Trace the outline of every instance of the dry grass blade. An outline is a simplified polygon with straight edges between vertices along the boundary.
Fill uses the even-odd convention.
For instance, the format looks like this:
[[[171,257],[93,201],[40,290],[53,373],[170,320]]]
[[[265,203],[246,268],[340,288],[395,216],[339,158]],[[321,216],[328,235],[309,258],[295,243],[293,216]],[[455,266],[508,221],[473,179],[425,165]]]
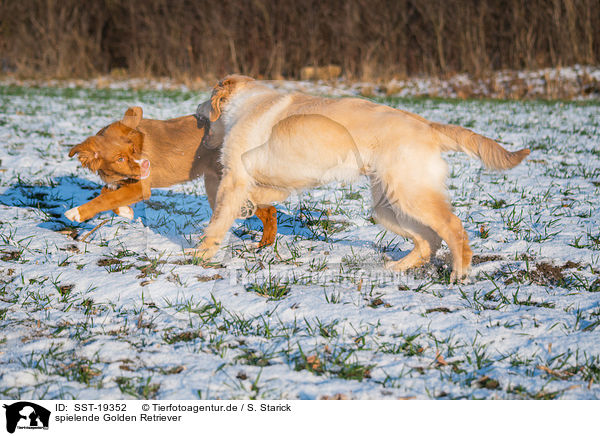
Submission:
[[[105,224],[110,221],[110,219],[106,219],[96,226],[90,231],[86,234],[80,239],[80,242],[85,242],[86,239],[92,234]]]
[[[574,374],[570,372],[566,371],[562,371],[554,370],[546,366],[542,365],[537,365],[537,369],[541,370],[551,375],[562,379],[566,379],[572,377]]]

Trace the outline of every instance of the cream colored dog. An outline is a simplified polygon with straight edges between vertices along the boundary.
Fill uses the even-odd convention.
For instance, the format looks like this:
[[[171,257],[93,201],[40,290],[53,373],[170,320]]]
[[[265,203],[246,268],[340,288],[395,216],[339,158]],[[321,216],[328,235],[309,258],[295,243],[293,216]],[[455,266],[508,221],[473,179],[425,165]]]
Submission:
[[[224,129],[225,138],[222,152],[223,176],[218,189],[215,209],[200,246],[189,251],[197,256],[212,258],[242,206],[249,198],[255,205],[264,206],[284,199],[292,192],[335,181],[348,181],[365,174],[371,178],[375,220],[387,229],[413,240],[415,248],[399,261],[389,262],[387,266],[396,270],[404,270],[426,263],[445,240],[450,249],[453,259],[453,278],[458,279],[468,274],[472,256],[467,235],[460,220],[452,213],[445,189],[447,166],[440,153],[444,151],[462,151],[481,159],[488,168],[507,169],[516,166],[529,154],[528,148],[511,153],[492,140],[457,126],[434,123],[414,114],[361,99],[332,99],[280,92],[248,77],[233,75],[225,78],[214,88],[211,100],[198,110]]]

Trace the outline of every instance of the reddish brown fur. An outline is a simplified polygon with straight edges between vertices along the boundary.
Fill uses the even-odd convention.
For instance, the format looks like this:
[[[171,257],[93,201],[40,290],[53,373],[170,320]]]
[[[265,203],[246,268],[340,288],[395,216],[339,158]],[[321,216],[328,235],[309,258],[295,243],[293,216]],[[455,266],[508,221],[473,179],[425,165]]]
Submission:
[[[261,240],[259,244],[259,247],[272,244],[275,239],[277,227],[277,219],[276,210],[274,206],[270,206],[265,208],[258,208],[255,213],[258,218],[263,222],[263,235]]]
[[[99,196],[85,204],[78,207],[80,221],[88,220],[100,212],[117,209],[150,198],[151,188],[166,187],[204,176],[207,194],[210,205],[214,209],[216,191],[221,177],[220,149],[207,148],[201,145],[205,132],[204,126],[199,126],[196,116],[191,115],[163,121],[142,118],[142,108],[132,107],[127,110],[122,120],[112,123],[70,150],[69,157],[77,155],[82,165],[97,173],[112,189],[104,188]],[[273,207],[257,209],[256,214],[263,223],[264,229],[260,246],[272,244],[275,238],[277,225]],[[149,162],[149,175],[142,180],[144,160]]]

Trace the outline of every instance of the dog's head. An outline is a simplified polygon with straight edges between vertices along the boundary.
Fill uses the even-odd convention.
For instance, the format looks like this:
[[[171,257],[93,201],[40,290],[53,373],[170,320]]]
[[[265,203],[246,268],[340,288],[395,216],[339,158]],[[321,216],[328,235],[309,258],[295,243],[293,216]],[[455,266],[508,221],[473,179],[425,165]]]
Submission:
[[[112,183],[128,179],[136,179],[141,180],[147,178],[150,173],[150,162],[142,157],[142,152],[144,140],[144,135],[137,128],[142,118],[142,109],[138,107],[129,107],[122,120],[113,123],[103,128],[94,136],[89,137],[83,142],[73,147],[69,153],[69,158],[77,154],[82,165],[97,173],[106,183]]]
[[[241,75],[229,75],[219,82],[213,89],[210,101],[210,114],[209,118],[211,122],[217,121],[221,115],[225,104],[231,96],[234,93],[242,86],[247,83],[254,80],[253,78]]]

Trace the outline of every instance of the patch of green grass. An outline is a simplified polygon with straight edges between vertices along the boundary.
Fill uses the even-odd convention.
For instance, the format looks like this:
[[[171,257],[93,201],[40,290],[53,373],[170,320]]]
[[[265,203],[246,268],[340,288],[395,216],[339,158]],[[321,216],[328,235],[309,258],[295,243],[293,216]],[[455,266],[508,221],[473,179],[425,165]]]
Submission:
[[[124,272],[136,266],[132,263],[125,262],[118,258],[114,257],[115,258],[104,258],[97,261],[97,265],[105,268],[108,273],[120,272]]]
[[[417,342],[415,341],[422,335],[418,333],[406,336],[401,334],[392,342],[384,342],[378,345],[378,351],[387,354],[400,354],[409,357],[422,355],[425,350],[425,347]]]
[[[250,292],[254,292],[262,297],[266,297],[269,301],[273,301],[280,300],[286,297],[289,293],[291,289],[289,283],[285,282],[281,282],[279,279],[269,276],[269,278],[266,282],[260,283],[254,283],[246,286],[246,291]]]
[[[163,274],[162,270],[163,266],[168,262],[164,260],[161,260],[161,256],[151,259],[146,256],[142,256],[137,259],[144,262],[149,262],[142,265],[135,265],[135,268],[139,270],[141,274],[138,274],[137,278],[147,278],[156,279],[158,276]]]
[[[160,383],[152,383],[151,377],[129,377],[119,376],[115,380],[121,392],[139,399],[156,399],[160,388]]]
[[[322,271],[328,268],[328,262],[326,258],[312,258],[310,262],[309,261],[308,271],[313,272],[317,272]]]
[[[345,198],[349,200],[359,200],[363,198],[362,194],[358,191],[350,191],[345,193],[344,198]]]
[[[499,209],[511,206],[513,206],[513,204],[509,204],[503,199],[497,199],[492,196],[489,194],[487,195],[491,198],[489,200],[485,200],[481,202],[484,205],[492,208],[493,209]]]
[[[66,365],[62,364],[57,372],[57,374],[69,380],[77,381],[86,385],[90,386],[93,379],[101,375],[102,373],[100,369],[94,367],[94,362],[83,359],[78,359]]]
[[[37,97],[41,96],[68,99],[78,99],[83,98],[90,101],[102,102],[119,101],[140,101],[149,104],[161,99],[167,99],[174,102],[190,100],[198,97],[198,91],[192,91],[169,90],[119,89],[101,89],[48,87],[0,86],[0,96],[13,97],[17,96],[26,97]]]
[[[244,364],[254,366],[263,367],[271,365],[270,359],[273,359],[273,354],[250,348],[244,347],[241,352],[235,357],[235,361]]]
[[[294,369],[297,371],[307,370],[312,373],[318,375],[327,375],[341,379],[362,381],[371,378],[371,371],[377,365],[361,363],[354,356],[354,350],[334,349],[315,350],[313,353],[305,354],[300,346],[298,348],[298,355],[293,359]]]

